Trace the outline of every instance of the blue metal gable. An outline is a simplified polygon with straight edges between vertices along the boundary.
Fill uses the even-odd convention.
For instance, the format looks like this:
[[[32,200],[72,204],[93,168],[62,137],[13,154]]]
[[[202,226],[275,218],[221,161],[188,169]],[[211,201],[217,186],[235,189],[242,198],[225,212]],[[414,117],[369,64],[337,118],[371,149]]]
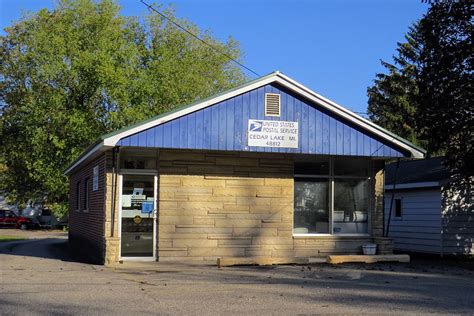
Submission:
[[[216,150],[262,152],[297,153],[310,154],[366,156],[379,157],[402,157],[406,155],[401,150],[389,145],[385,142],[317,105],[296,96],[275,84],[270,84],[264,86],[162,124],[123,138],[117,144],[118,146]],[[267,120],[273,120],[298,122],[298,148],[249,147],[247,143],[248,119]],[[272,117],[264,116],[264,103],[265,93],[277,93],[281,95],[281,117]]]

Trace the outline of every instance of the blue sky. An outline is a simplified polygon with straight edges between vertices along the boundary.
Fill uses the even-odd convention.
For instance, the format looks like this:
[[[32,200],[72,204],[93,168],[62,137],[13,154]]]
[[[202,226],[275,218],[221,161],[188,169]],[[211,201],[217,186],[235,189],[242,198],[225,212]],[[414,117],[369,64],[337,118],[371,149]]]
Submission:
[[[376,73],[383,70],[380,64],[379,59],[390,61],[395,51],[397,41],[401,41],[410,24],[420,18],[427,11],[427,5],[418,0],[311,0],[237,0],[233,1],[215,0],[177,0],[159,2],[165,4],[173,3],[178,17],[189,19],[203,29],[209,29],[218,38],[224,40],[230,35],[240,42],[245,65],[262,75],[278,70],[326,97],[354,111],[366,112],[367,104],[366,88],[372,83]],[[33,11],[46,7],[52,8],[55,2],[51,0],[0,0],[0,25],[2,29],[21,17],[24,12]],[[139,0],[119,0],[122,10],[122,14],[140,16],[146,14],[147,10]]]

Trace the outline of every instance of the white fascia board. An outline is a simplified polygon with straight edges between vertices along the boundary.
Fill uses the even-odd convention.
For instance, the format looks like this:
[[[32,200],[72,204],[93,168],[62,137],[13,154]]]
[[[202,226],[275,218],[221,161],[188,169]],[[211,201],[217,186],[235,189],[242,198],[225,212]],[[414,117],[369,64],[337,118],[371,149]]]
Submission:
[[[310,89],[288,77],[280,73],[277,74],[280,80],[276,80],[280,83],[295,91],[316,103],[321,105],[331,111],[336,113],[363,128],[407,150],[412,154],[413,158],[424,158],[424,153],[393,137],[382,130],[374,123],[358,115],[330,100],[316,93]],[[287,81],[294,87],[288,87]],[[282,83],[281,79],[285,80]]]
[[[109,146],[104,146],[104,142],[102,141],[88,151],[81,157],[65,170],[63,174],[68,176],[71,172],[73,170],[78,166],[90,158],[94,157],[97,154],[109,149]]]
[[[121,139],[147,129],[167,122],[190,113],[194,112],[220,102],[233,97],[244,93],[275,81],[275,75],[270,75],[254,82],[251,84],[224,94],[212,99],[207,100],[190,107],[184,109],[156,119],[134,127],[112,136],[105,138],[95,146],[84,154],[84,155],[67,168],[64,174],[67,175],[78,166],[89,158],[94,156],[98,152],[102,152],[108,149],[115,147],[119,141]]]
[[[441,184],[437,181],[433,181],[429,182],[420,182],[414,183],[396,184],[395,186],[395,190],[400,189],[407,189],[420,188],[435,187],[439,187],[440,185]],[[393,184],[388,184],[390,185],[385,185],[385,190],[393,190]]]

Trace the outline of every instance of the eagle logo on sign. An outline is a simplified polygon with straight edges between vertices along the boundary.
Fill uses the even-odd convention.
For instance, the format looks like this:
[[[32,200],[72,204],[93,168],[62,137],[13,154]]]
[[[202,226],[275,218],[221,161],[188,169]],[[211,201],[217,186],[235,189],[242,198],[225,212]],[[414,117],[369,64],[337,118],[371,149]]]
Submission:
[[[260,132],[262,131],[263,123],[260,121],[251,121],[250,124],[249,131],[254,132]]]

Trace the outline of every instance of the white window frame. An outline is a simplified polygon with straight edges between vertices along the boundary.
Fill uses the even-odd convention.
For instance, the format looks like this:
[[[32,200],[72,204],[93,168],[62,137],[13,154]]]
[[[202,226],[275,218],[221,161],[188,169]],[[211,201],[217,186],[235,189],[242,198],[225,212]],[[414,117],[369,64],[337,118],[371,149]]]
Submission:
[[[118,197],[119,195],[118,208],[119,212],[118,219],[118,226],[119,248],[119,260],[124,261],[157,261],[157,233],[158,227],[157,223],[159,215],[157,211],[158,203],[157,199],[158,197],[158,173],[156,170],[144,169],[120,169],[118,176]],[[123,178],[124,175],[149,175],[154,177],[154,207],[153,214],[154,218],[153,225],[153,256],[147,257],[122,257],[121,246],[122,242],[121,238],[122,232],[122,210]]]
[[[348,237],[353,236],[362,237],[371,236],[371,219],[373,208],[372,198],[369,196],[368,214],[367,221],[368,222],[367,233],[355,234],[335,234],[333,231],[333,223],[334,201],[334,179],[364,179],[369,181],[369,194],[370,194],[372,185],[370,185],[373,178],[369,175],[370,176],[335,176],[334,173],[335,158],[339,157],[329,157],[329,175],[316,175],[294,174],[294,179],[299,178],[306,178],[329,179],[329,231],[333,233],[293,233],[293,237],[326,237],[331,236],[336,237],[341,236]],[[371,164],[368,160],[367,165],[369,172],[371,171]],[[294,231],[294,211],[293,213],[292,231]]]
[[[92,187],[92,191],[98,191],[99,185],[99,165],[97,165],[93,167]]]

